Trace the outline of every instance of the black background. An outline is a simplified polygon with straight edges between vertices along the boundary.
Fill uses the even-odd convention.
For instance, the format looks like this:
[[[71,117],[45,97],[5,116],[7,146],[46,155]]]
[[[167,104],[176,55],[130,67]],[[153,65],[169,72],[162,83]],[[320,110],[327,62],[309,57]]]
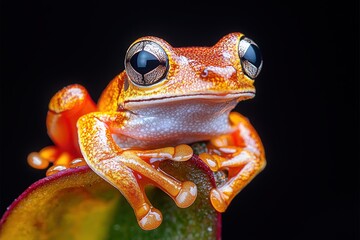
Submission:
[[[149,35],[161,37],[175,47],[204,45],[211,46],[224,35],[236,31],[243,32],[260,46],[264,60],[263,70],[256,81],[257,95],[254,99],[239,103],[238,110],[249,118],[261,137],[266,149],[268,164],[265,170],[259,175],[236,197],[223,217],[223,239],[245,239],[359,239],[359,73],[359,32],[358,1],[306,1],[282,3],[263,1],[238,1],[193,2],[126,1],[111,4],[99,1],[70,2],[62,1],[1,1],[1,190],[0,209],[1,215],[10,203],[32,183],[44,176],[44,172],[31,169],[26,162],[26,154],[51,144],[46,132],[45,123],[47,105],[52,95],[61,88],[72,83],[82,83],[96,100],[111,79],[123,69],[123,61],[126,48],[138,37]]]

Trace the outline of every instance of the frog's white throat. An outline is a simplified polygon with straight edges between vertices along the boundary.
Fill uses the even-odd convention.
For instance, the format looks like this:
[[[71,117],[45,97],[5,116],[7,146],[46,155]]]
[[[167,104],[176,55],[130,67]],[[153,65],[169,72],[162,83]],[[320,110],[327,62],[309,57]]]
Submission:
[[[229,121],[229,113],[236,105],[239,99],[215,99],[211,100],[203,98],[197,98],[195,99],[188,99],[184,101],[165,101],[160,104],[139,104],[128,112],[128,120],[125,127],[121,129],[120,134],[114,134],[113,137],[119,146],[125,148],[137,147],[146,148],[153,148],[178,145],[183,143],[187,144],[195,142],[208,140],[215,136],[228,133],[232,131]]]

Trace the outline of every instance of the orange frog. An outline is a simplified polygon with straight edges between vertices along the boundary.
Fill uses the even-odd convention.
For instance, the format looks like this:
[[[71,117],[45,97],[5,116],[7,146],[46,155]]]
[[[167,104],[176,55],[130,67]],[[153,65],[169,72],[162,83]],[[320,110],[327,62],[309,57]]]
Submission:
[[[245,117],[236,112],[231,112],[238,102],[255,96],[254,80],[261,70],[262,61],[258,46],[251,40],[240,33],[232,33],[223,37],[218,43],[211,47],[196,47],[174,48],[162,39],[149,36],[138,39],[128,48],[125,59],[125,70],[113,79],[102,94],[97,105],[93,102],[85,88],[76,84],[63,88],[51,99],[46,123],[49,135],[55,146],[44,147],[41,151],[32,153],[28,157],[29,164],[37,168],[47,168],[50,162],[54,163],[47,171],[47,175],[69,168],[87,164],[93,171],[120,191],[133,208],[140,227],[146,230],[158,228],[162,221],[161,212],[152,206],[145,194],[145,185],[151,184],[163,190],[182,208],[188,207],[195,201],[197,194],[197,186],[189,181],[182,182],[160,171],[157,164],[162,160],[185,161],[192,157],[193,151],[189,144],[205,141],[208,150],[198,156],[214,171],[223,171],[227,173],[226,182],[211,190],[209,198],[214,208],[220,212],[224,212],[232,200],[266,165],[263,146],[257,133]]]

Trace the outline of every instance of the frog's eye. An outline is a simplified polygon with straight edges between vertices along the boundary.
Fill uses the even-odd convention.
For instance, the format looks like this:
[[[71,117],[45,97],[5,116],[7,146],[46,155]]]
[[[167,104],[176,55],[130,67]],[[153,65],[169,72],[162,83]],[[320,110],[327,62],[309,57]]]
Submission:
[[[152,41],[144,40],[136,43],[129,48],[126,54],[125,61],[125,69],[131,81],[135,84],[141,86],[149,86],[159,82],[164,79],[167,73],[168,69],[168,57],[166,53],[162,47],[158,44]]]
[[[253,79],[257,77],[261,70],[262,66],[263,63],[261,54],[259,48],[251,39],[245,37],[240,40],[239,45],[239,49],[238,49],[241,62],[244,73],[248,76]]]

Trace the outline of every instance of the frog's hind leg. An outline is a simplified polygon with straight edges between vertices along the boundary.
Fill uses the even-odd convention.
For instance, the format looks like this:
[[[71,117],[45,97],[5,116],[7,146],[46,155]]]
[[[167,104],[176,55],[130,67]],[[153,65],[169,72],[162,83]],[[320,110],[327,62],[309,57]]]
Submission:
[[[169,159],[175,161],[187,161],[192,155],[192,149],[186,145],[180,145],[176,147],[163,148],[152,150],[141,150],[121,149],[115,142],[112,136],[113,132],[119,132],[127,117],[125,112],[95,112],[86,115],[80,118],[77,124],[79,131],[79,142],[82,153],[88,165],[100,176],[117,188],[124,196],[133,208],[139,224],[141,228],[148,230],[156,228],[161,224],[162,217],[159,211],[153,207],[147,199],[144,190],[145,186],[149,184],[160,188],[172,198],[178,206],[184,208],[189,206],[195,201],[197,194],[197,189],[195,184],[187,181],[183,182],[177,180],[165,174],[157,167],[156,163],[152,164],[152,160],[156,159],[157,162],[162,160]]]
[[[93,101],[84,87],[78,84],[74,84],[66,87],[57,92],[51,99],[49,105],[49,109],[47,115],[46,124],[49,137],[51,138],[55,145],[46,147],[37,152],[33,152],[29,154],[28,159],[29,164],[35,168],[44,169],[49,165],[49,161],[55,164],[48,170],[47,175],[49,175],[56,172],[56,169],[63,169],[69,167],[71,161],[82,156],[79,148],[76,124],[79,117],[88,113],[96,110],[96,105]],[[79,164],[79,159],[75,161]]]
[[[47,115],[46,124],[48,130],[48,134],[57,147],[74,155],[81,156],[80,150],[78,142],[78,137],[76,124],[78,119],[85,114],[96,111],[96,105],[93,101],[84,87],[78,84],[73,84],[62,89],[55,94],[50,101],[49,106],[49,110]]]

